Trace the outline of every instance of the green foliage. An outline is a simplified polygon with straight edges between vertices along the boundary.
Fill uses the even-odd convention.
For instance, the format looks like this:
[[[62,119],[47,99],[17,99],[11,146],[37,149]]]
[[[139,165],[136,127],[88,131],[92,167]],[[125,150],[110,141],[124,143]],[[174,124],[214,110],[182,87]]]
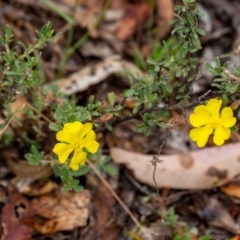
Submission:
[[[216,59],[216,64],[217,65],[213,66],[208,63],[206,63],[206,67],[210,73],[211,72],[215,77],[215,78],[212,84],[212,86],[216,88],[217,89],[216,93],[222,94],[223,101],[224,100],[228,102],[228,98],[229,98],[233,101],[240,97],[240,68],[233,64],[232,68],[232,72],[230,72],[227,68],[228,62],[227,62],[222,65],[218,57]]]
[[[95,158],[95,162],[97,169],[101,172],[103,172],[111,176],[113,176],[117,175],[118,171],[118,169],[111,163],[111,159],[110,156],[106,156],[102,155],[101,151],[98,151],[98,153],[94,155],[89,154],[89,159],[90,159],[94,160]]]
[[[28,161],[30,164],[35,165],[36,165],[36,166],[40,164],[43,159],[44,155],[44,152],[39,152],[39,150],[35,147],[37,146],[32,145],[30,149],[30,153],[26,153],[24,156]]]
[[[34,69],[41,55],[39,51],[45,44],[53,39],[53,30],[51,29],[51,25],[52,24],[48,23],[43,26],[39,32],[37,32],[38,38],[36,44],[27,46],[23,42],[18,42],[18,46],[12,49],[10,46],[13,40],[13,35],[10,28],[7,24],[4,29],[4,36],[0,36],[0,44],[5,48],[0,54],[0,59],[5,63],[0,66],[0,68],[3,74],[0,84],[0,98],[1,102],[5,102],[11,100],[13,96],[19,94],[19,88],[25,93],[32,87],[39,87],[38,77],[37,79],[34,74]],[[23,54],[17,54],[17,48],[23,48]]]
[[[174,208],[169,208],[166,213],[164,224],[173,228],[173,239],[176,240],[192,240],[193,238],[193,234],[195,235],[199,235],[195,232],[197,232],[197,229],[189,229],[186,223],[185,222],[181,222],[178,220],[179,216],[175,213]],[[200,237],[197,239],[206,240],[210,240],[210,239],[209,235],[205,235]]]
[[[205,35],[205,31],[199,28],[198,27],[198,16],[203,16],[198,10],[196,6],[195,1],[187,1],[183,0],[184,6],[175,6],[175,15],[176,19],[172,20],[169,24],[174,24],[174,28],[171,33],[176,37],[177,41],[172,45],[172,49],[175,50],[174,58],[174,62],[178,69],[176,72],[176,78],[184,77],[184,81],[179,84],[178,89],[178,94],[175,98],[185,102],[189,99],[192,92],[191,82],[198,79],[200,77],[200,73],[196,72],[196,65],[198,60],[196,57],[192,57],[193,53],[201,49],[201,44],[199,39],[199,35]]]
[[[63,187],[61,188],[65,191],[68,191],[73,190],[79,192],[83,190],[83,186],[82,188],[79,184],[79,180],[74,179],[73,176],[76,176],[76,173],[72,171],[66,166],[63,165],[63,166],[58,163],[55,163],[53,166],[53,170],[55,174],[55,175],[60,177],[63,183]],[[79,176],[82,174],[84,174],[84,172],[81,173],[79,170]],[[85,172],[87,172],[86,169]]]

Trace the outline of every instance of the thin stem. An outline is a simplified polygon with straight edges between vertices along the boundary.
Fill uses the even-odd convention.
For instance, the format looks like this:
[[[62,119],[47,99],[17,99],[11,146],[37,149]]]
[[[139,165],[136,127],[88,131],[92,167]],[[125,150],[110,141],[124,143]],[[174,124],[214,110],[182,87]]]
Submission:
[[[26,105],[27,106],[32,110],[39,115],[45,120],[50,123],[52,123],[52,121],[50,119],[40,112],[38,110],[28,103],[25,103]]]
[[[140,223],[125,204],[118,196],[109,184],[101,175],[100,173],[92,162],[88,160],[87,162],[91,168],[95,173],[108,189],[116,200],[122,207],[126,212],[135,224],[142,232],[146,232],[144,228],[142,227]]]
[[[61,17],[67,22],[70,24],[74,22],[73,19],[66,14],[60,9],[57,6],[56,8],[56,3],[55,5],[52,1],[48,0],[39,0],[53,11],[59,15]]]
[[[74,25],[74,21],[70,22],[72,23],[68,23],[70,24],[70,28],[67,35],[66,54],[65,52],[64,57],[61,61],[60,64],[60,68],[61,70],[64,65],[65,65],[69,58],[71,54],[69,54],[69,50],[71,49],[72,39],[73,41]],[[71,19],[74,19],[75,17],[75,13],[76,15],[77,8],[79,1],[80,0],[75,0],[74,7],[71,15]]]
[[[85,33],[72,47],[67,50],[66,55],[66,62],[73,53],[87,40],[90,35],[90,33],[89,31]],[[111,1],[112,0],[107,0],[103,8],[103,9],[97,19],[95,25],[94,23],[93,29],[95,29],[99,26],[103,19],[108,8],[109,8]],[[64,65],[63,63],[62,67]]]
[[[1,138],[1,137],[4,132],[10,124],[11,122],[14,118],[26,105],[26,103],[23,103],[23,104],[20,109],[17,110],[10,119],[6,125],[0,132],[0,140]]]
[[[155,186],[158,197],[159,202],[159,206],[161,210],[161,215],[163,211],[162,207],[162,203],[161,202],[159,190],[157,182],[155,176],[157,164],[162,162],[164,160],[160,160],[160,155],[167,139],[168,138],[170,133],[170,129],[167,129],[167,131],[166,135],[163,140],[162,143],[159,148],[157,155],[154,156],[151,162],[152,162],[153,168],[154,166],[153,173],[153,179]]]

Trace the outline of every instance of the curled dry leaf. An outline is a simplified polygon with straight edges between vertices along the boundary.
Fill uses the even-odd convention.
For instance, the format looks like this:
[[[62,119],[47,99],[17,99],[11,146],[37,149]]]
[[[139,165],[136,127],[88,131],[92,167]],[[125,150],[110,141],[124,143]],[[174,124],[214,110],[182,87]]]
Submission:
[[[230,232],[237,234],[239,231],[240,230],[238,224],[234,222],[234,221],[230,214],[218,200],[214,198],[209,198],[208,202],[202,210],[202,211],[200,214],[200,215],[203,219],[203,215],[206,221],[207,219],[210,225],[218,227],[225,229]]]
[[[161,155],[159,159],[164,160],[156,166],[156,170],[155,177],[158,187],[168,187],[178,189],[205,189],[224,184],[229,181],[235,176],[240,173],[240,143],[233,144],[230,144],[219,147],[211,147],[195,151],[189,153],[170,155]],[[125,164],[128,168],[132,170],[137,180],[155,187],[153,179],[153,167],[151,163],[153,156],[130,152],[119,148],[112,148],[110,150],[113,161],[119,164]]]
[[[23,179],[28,179],[35,180],[50,176],[52,173],[52,169],[50,165],[51,164],[48,164],[44,166],[35,166],[31,165],[25,160],[19,160],[16,151],[13,150],[15,149],[8,149],[8,151],[3,151],[2,154],[4,157],[7,163],[9,168],[16,176],[14,182],[18,182],[18,180]]]
[[[139,75],[140,78],[146,75],[133,64],[127,61],[121,59],[121,57],[116,55],[105,59],[105,60],[96,64],[92,64],[83,68],[69,76],[68,78],[64,78],[59,80],[54,83],[54,85],[58,85],[61,91],[68,95],[70,95],[79,92],[85,91],[90,86],[98,83],[105,80],[110,75],[115,73],[126,72],[130,72],[134,75]]]
[[[102,122],[106,122],[113,118],[113,114],[111,113],[107,113],[105,114],[100,117],[100,121]]]
[[[85,191],[77,193],[75,192],[63,192],[57,191],[32,200],[31,204],[33,211],[36,215],[32,223],[34,229],[43,234],[54,233],[60,231],[68,231],[72,230],[77,227],[85,226],[89,215],[89,211],[88,207],[90,199],[90,194],[88,190],[83,190]]]
[[[238,224],[234,222],[233,218],[224,206],[218,199],[213,197],[209,198],[208,196],[201,192],[198,193],[193,195],[192,196],[195,210],[199,217],[203,220],[209,223],[210,225],[225,229],[226,230],[235,234],[240,231]]]

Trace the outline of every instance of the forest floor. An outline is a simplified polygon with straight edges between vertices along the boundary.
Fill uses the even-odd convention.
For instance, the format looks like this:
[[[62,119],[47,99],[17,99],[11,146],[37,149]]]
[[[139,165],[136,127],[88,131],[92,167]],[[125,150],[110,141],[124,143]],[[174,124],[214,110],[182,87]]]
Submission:
[[[27,117],[24,111],[18,115],[22,122],[11,119],[10,131],[14,132],[14,138],[10,140],[4,135],[0,144],[0,219],[2,240],[59,240],[96,239],[107,240],[134,239],[138,240],[147,239],[212,240],[240,239],[240,172],[238,152],[240,137],[239,132],[234,132],[223,148],[215,147],[211,140],[204,149],[199,149],[189,138],[190,124],[186,122],[181,112],[172,109],[171,114],[178,127],[171,131],[166,139],[166,129],[156,129],[147,137],[138,132],[136,127],[140,119],[132,119],[119,124],[111,131],[98,132],[97,137],[101,147],[101,152],[90,165],[91,171],[79,178],[84,191],[80,192],[64,192],[60,181],[47,166],[43,167],[29,165],[24,158],[24,154],[28,152],[32,143],[39,143],[51,160],[56,133],[48,128],[48,122],[43,117],[35,118]],[[169,46],[174,42],[168,22],[174,18],[174,6],[183,4],[176,0],[137,0],[133,1],[121,0],[78,0],[43,0],[39,1],[12,0],[0,2],[0,35],[6,24],[10,26],[14,35],[14,45],[20,40],[27,45],[35,43],[36,31],[49,21],[52,25],[55,33],[61,33],[58,37],[43,48],[39,64],[41,85],[57,84],[68,99],[72,99],[78,105],[85,105],[91,94],[100,102],[108,102],[107,94],[112,91],[121,101],[121,92],[130,86],[129,73],[148,77],[148,65],[145,59],[152,58],[158,62],[166,53],[162,40]],[[202,76],[193,86],[194,94],[193,99],[202,95],[212,88],[213,75],[206,70],[205,63],[214,64],[216,56],[220,56],[221,61],[239,65],[240,19],[240,2],[236,0],[199,0],[196,5],[205,16],[199,20],[199,26],[206,31],[206,35],[201,37],[202,49],[196,54],[199,59],[198,67],[202,72]],[[13,113],[23,108],[23,102],[29,102],[34,105],[31,93],[21,93],[10,106]],[[152,154],[157,154],[163,141],[165,143],[160,157],[162,161],[156,168],[155,177],[159,190],[158,194],[153,178],[153,167],[150,162]],[[50,92],[44,100],[45,107],[40,113],[52,120],[53,113],[48,112],[54,101],[61,105],[61,97],[56,102]],[[125,114],[130,114],[134,106],[134,100],[130,99],[126,105]],[[1,109],[1,123],[8,124]],[[218,179],[220,184],[211,185],[212,178]],[[33,124],[42,130],[37,133],[33,130]],[[170,98],[170,104],[176,104],[174,96]],[[240,116],[238,108],[236,115],[239,121]],[[193,109],[188,109],[187,114],[191,113]],[[177,83],[173,76],[173,85]]]

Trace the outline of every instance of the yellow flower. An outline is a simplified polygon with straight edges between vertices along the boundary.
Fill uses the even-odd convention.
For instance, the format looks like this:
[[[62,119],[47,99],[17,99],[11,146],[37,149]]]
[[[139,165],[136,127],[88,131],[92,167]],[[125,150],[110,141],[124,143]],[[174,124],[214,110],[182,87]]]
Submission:
[[[73,155],[71,160],[69,166],[72,170],[78,170],[79,166],[85,164],[87,157],[87,153],[82,149],[85,148],[92,153],[96,153],[99,147],[99,143],[95,140],[96,136],[95,132],[92,129],[92,123],[87,123],[83,124],[78,121],[71,123],[66,123],[63,128],[63,130],[59,131],[56,136],[56,139],[61,142],[56,144],[53,150],[54,153],[58,155],[59,162],[63,164],[66,162],[70,154],[73,152]]]
[[[194,128],[190,132],[190,139],[197,143],[198,147],[203,147],[206,145],[209,135],[213,133],[213,140],[216,145],[222,145],[230,136],[230,127],[234,126],[237,118],[233,117],[233,112],[231,108],[227,107],[223,108],[220,115],[220,109],[222,104],[222,100],[215,99],[211,99],[206,105],[199,105],[194,109],[194,113],[190,115],[190,122]]]

